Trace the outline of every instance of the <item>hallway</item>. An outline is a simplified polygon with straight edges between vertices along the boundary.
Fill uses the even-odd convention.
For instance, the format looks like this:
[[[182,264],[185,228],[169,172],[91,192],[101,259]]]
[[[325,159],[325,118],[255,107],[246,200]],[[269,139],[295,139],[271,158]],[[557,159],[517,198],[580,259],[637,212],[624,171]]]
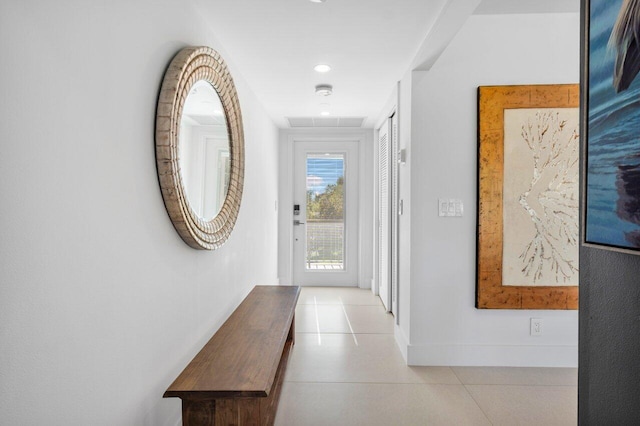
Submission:
[[[276,420],[278,426],[303,425],[575,425],[577,421],[577,369],[563,368],[407,367],[393,337],[393,317],[385,313],[379,299],[368,290],[348,288],[303,287],[296,311],[296,343],[291,354]]]

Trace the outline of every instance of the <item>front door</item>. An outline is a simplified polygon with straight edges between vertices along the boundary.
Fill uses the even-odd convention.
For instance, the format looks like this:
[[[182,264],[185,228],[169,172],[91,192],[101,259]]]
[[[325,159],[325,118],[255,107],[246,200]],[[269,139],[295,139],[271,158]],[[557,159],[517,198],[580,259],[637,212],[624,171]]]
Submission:
[[[332,142],[294,142],[294,208],[293,235],[293,277],[294,285],[320,286],[357,286],[358,282],[358,141]]]

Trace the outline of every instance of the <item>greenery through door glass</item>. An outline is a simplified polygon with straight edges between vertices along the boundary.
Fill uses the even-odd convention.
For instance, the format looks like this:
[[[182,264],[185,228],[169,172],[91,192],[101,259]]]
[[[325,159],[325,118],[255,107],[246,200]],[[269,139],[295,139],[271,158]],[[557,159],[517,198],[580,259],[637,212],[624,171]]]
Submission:
[[[307,185],[306,202],[307,210],[306,214],[307,226],[307,257],[306,265],[307,269],[344,269],[344,154],[309,154],[307,158]]]

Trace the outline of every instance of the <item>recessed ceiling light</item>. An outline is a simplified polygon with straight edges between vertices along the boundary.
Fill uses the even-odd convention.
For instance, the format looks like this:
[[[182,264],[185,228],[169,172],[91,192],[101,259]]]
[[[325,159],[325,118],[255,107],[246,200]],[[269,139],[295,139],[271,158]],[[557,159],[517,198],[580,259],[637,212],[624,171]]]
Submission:
[[[324,96],[328,96],[332,94],[332,85],[322,84],[321,85],[317,85],[315,88],[315,93]]]
[[[323,64],[319,64],[314,67],[314,69],[315,71],[321,73],[325,73],[331,70],[331,68],[329,65]]]
[[[320,103],[319,106],[320,113],[322,116],[326,116],[330,115],[330,104],[328,103]]]
[[[310,0],[311,2],[316,3],[323,3],[327,0]]]

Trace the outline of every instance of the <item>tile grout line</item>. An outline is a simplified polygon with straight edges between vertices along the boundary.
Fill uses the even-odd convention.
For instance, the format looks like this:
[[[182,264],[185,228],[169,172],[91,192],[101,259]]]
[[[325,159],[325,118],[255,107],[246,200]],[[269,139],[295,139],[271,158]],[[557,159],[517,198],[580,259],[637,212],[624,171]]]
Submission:
[[[345,384],[356,385],[396,385],[419,386],[438,386],[459,387],[465,385],[450,383],[437,383],[415,382],[379,382],[347,381],[343,382],[329,381],[320,381],[298,380],[285,380],[289,383],[312,384],[326,384],[341,385]]]
[[[486,386],[509,387],[541,387],[562,388],[577,388],[577,385],[569,385],[547,384],[524,384],[502,383],[469,383],[464,386]]]
[[[296,334],[351,334],[350,332],[332,331],[328,331],[317,333],[318,332],[308,331],[296,331]],[[352,334],[361,335],[384,335],[389,336],[394,334],[391,332],[357,332],[359,333],[354,333]]]
[[[322,306],[341,306],[339,305],[345,306],[366,307],[381,307],[377,304],[367,304],[345,303],[341,304],[339,303],[298,303],[298,306],[311,306],[315,305]]]
[[[449,368],[460,383],[460,384],[464,385],[465,384],[458,374],[456,373],[455,369],[451,366],[449,366]]]
[[[462,385],[467,393],[474,402],[479,409],[483,414],[488,422],[492,425],[494,424],[490,419],[488,415],[485,411],[480,405],[478,401],[477,401],[469,390],[466,384],[463,383]],[[454,370],[454,374],[456,374],[455,372]]]
[[[452,366],[449,366],[450,369],[461,384],[466,392],[474,402],[481,412],[482,412],[489,424],[493,425],[493,423],[489,418],[487,413],[483,409],[478,402],[473,396],[467,387],[467,385],[461,378]]]

